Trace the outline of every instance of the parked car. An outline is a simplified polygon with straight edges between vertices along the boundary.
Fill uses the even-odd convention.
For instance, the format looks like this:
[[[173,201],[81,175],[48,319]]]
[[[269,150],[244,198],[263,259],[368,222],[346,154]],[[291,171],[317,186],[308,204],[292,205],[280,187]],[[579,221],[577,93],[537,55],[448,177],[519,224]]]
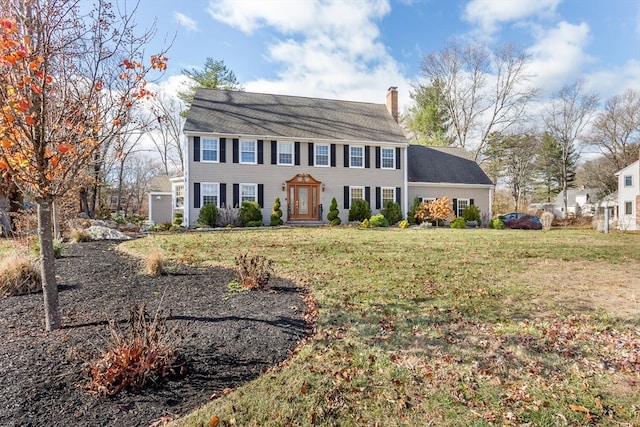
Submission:
[[[515,229],[538,230],[542,229],[542,223],[539,217],[522,213],[513,212],[503,215],[499,217],[504,223],[506,228]]]

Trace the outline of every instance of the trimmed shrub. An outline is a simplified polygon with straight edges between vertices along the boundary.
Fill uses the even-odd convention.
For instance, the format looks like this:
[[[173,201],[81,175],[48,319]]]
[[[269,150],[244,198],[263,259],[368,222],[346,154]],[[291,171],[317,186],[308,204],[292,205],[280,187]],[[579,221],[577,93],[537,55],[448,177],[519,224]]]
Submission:
[[[369,219],[369,226],[372,227],[389,227],[389,222],[385,216],[381,214],[376,214]]]
[[[239,221],[242,226],[250,227],[263,226],[262,220],[263,221],[260,205],[256,202],[248,201],[244,201],[241,205],[238,216],[239,217]]]
[[[140,306],[134,304],[130,309],[128,325],[128,331],[122,332],[114,320],[110,320],[108,328],[110,333],[109,344],[99,359],[92,361],[84,372],[90,378],[85,387],[89,392],[102,396],[108,396],[113,395],[124,389],[139,389],[151,385],[156,385],[158,381],[171,375],[184,374],[184,365],[178,363],[179,357],[178,347],[183,338],[179,329],[167,329],[166,320],[170,313],[165,315],[162,310],[156,310],[154,318],[149,317],[144,304]]]
[[[12,254],[2,258],[0,262],[0,294],[4,297],[27,294],[37,291],[40,287],[41,283],[41,278],[38,260],[23,254]]]
[[[197,221],[200,225],[208,227],[214,227],[217,225],[218,215],[218,210],[215,204],[209,203],[200,208],[200,210]]]
[[[339,225],[341,224],[341,220],[339,216],[339,214],[338,205],[335,197],[334,197],[331,202],[329,211],[327,216],[327,220],[329,221],[331,225]]]
[[[409,227],[409,222],[407,220],[403,220],[398,224],[400,228],[405,229]]]
[[[183,223],[183,212],[175,212],[174,214],[173,225],[178,226],[176,227],[181,227]]]
[[[416,217],[416,214],[420,208],[421,204],[422,204],[421,199],[420,197],[415,197],[413,200],[412,206],[407,214],[407,220],[410,225],[419,224],[423,221],[422,220]]]
[[[490,229],[498,229],[500,230],[505,228],[505,224],[504,223],[501,219],[497,218],[495,218],[490,221],[489,226]]]
[[[160,251],[154,250],[147,255],[144,259],[145,269],[146,274],[152,276],[159,276],[165,274],[164,265],[164,259]]]
[[[275,200],[274,204],[272,208],[272,211],[270,219],[270,226],[278,226],[283,224],[284,223],[282,219],[283,213],[281,209],[281,203],[279,197],[276,197]]]
[[[370,228],[370,226],[369,219],[365,219],[361,222],[360,227],[361,228]]]
[[[237,268],[237,282],[244,288],[251,290],[257,290],[266,288],[273,272],[273,261],[261,255],[249,257],[248,254],[243,254],[235,257],[235,261]]]
[[[371,217],[371,210],[368,202],[362,199],[358,199],[353,201],[349,211],[349,215],[348,217],[349,221],[356,221],[361,222]]]
[[[461,229],[467,228],[466,227],[466,220],[462,217],[457,217],[459,218],[455,218],[450,224],[450,228]]]
[[[399,203],[392,201],[386,201],[383,206],[383,208],[380,212],[387,220],[389,224],[395,224],[403,220],[402,210]]]
[[[473,205],[469,205],[463,210],[462,214],[462,218],[464,218],[466,222],[475,221],[478,225],[481,221],[481,215],[480,211],[477,206]]]

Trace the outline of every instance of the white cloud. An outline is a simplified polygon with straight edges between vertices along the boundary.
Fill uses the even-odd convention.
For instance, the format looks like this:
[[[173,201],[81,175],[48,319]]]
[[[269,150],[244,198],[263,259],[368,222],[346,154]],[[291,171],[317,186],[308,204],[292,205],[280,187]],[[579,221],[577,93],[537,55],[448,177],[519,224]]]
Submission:
[[[399,86],[399,104],[403,107],[403,97],[408,98],[408,82],[401,74],[397,64],[380,39],[380,31],[376,23],[391,11],[388,0],[371,0],[355,2],[346,2],[342,0],[285,1],[272,2],[256,1],[210,0],[208,12],[216,20],[250,34],[264,28],[275,32],[266,43],[265,59],[278,65],[277,80],[261,79],[242,83],[248,91],[264,92],[384,103],[388,86]]]
[[[527,50],[532,55],[532,62],[529,70],[536,75],[535,84],[548,94],[558,90],[565,84],[578,80],[582,75],[583,67],[593,60],[584,50],[590,38],[590,27],[585,23],[576,25],[563,21],[551,29],[539,30],[535,44]]]
[[[180,26],[185,28],[190,31],[198,31],[198,27],[196,21],[184,14],[180,12],[174,12],[173,15],[174,21]]]
[[[599,70],[589,74],[586,78],[586,87],[590,90],[597,91],[600,95],[601,101],[605,101],[615,95],[619,95],[628,89],[636,89],[640,88],[640,60],[633,59],[626,62],[622,66]]]
[[[523,20],[531,16],[544,16],[554,14],[557,7],[561,0],[471,0],[466,6],[463,16],[465,20],[479,25],[485,35],[490,36],[498,30],[498,25],[504,22]]]

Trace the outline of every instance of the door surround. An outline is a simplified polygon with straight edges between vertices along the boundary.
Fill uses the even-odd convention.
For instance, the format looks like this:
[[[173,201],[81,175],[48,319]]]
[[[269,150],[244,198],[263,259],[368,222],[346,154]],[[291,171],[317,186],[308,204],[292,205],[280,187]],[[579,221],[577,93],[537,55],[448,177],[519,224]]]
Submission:
[[[300,173],[296,175],[291,179],[286,181],[287,207],[287,221],[320,221],[320,200],[321,182],[317,180],[309,174]]]

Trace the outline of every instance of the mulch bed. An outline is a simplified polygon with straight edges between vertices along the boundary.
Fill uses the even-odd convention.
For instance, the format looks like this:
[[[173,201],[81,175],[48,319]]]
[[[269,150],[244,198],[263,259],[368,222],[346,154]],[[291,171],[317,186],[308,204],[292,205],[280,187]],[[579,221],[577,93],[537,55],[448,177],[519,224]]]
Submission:
[[[44,332],[42,293],[0,299],[0,426],[147,426],[164,417],[182,415],[204,404],[214,395],[219,395],[227,388],[233,388],[253,379],[269,368],[287,359],[310,331],[303,317],[307,310],[301,290],[287,280],[272,278],[269,291],[240,292],[229,289],[227,284],[236,278],[234,271],[217,268],[198,268],[181,265],[173,265],[168,275],[152,277],[143,274],[140,262],[118,251],[114,242],[100,241],[70,245],[56,264],[63,329],[50,333]],[[124,324],[128,318],[131,305],[145,303],[151,313],[159,307],[172,313],[168,321],[169,328],[177,324],[188,330],[181,352],[187,362],[185,377],[165,380],[150,388],[138,392],[124,391],[110,397],[99,397],[89,393],[80,386],[88,381],[82,372],[88,361],[97,358],[106,346],[108,337],[107,320],[113,319]]]

